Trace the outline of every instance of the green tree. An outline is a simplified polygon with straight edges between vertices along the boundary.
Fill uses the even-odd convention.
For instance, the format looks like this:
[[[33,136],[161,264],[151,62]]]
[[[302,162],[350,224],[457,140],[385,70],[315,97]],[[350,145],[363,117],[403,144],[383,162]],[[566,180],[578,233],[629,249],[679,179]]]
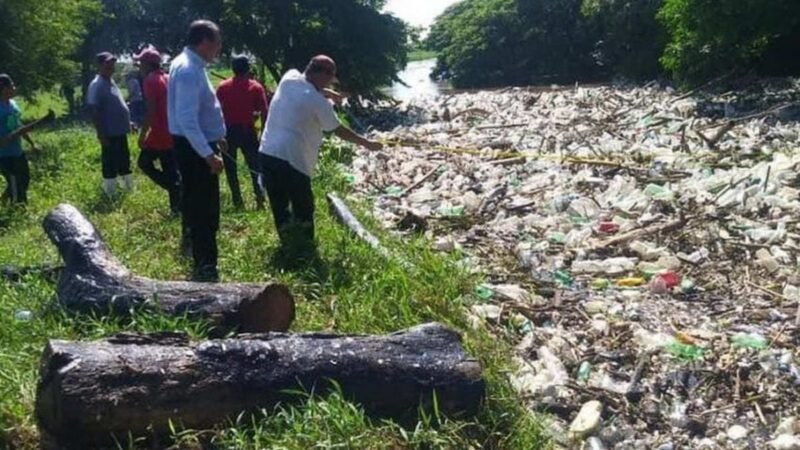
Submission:
[[[655,19],[665,0],[583,0],[582,12],[594,25],[598,33],[596,55],[610,73],[634,79],[651,79],[659,75],[663,70],[659,60],[666,46],[666,32],[663,26]]]
[[[703,81],[731,71],[751,69],[765,63],[780,66],[791,64],[797,69],[797,52],[800,48],[800,3],[796,0],[666,0],[659,14],[659,18],[668,30],[669,42],[662,61],[679,81],[686,83]],[[763,58],[769,54],[769,61]]]
[[[0,4],[0,28],[2,35],[0,42],[0,71],[7,72],[16,80],[23,94],[29,94],[38,89],[49,88],[58,83],[75,75],[77,71],[77,66],[70,57],[79,45],[86,31],[87,24],[93,16],[97,14],[99,6],[95,0],[66,0],[52,1],[30,0],[2,0]]]
[[[594,56],[595,34],[590,23],[580,12],[582,0],[467,0],[449,8],[437,19],[428,37],[428,45],[439,54],[436,74],[448,77],[456,87],[480,87],[510,84],[515,85],[595,79],[602,74],[602,67],[597,64]]]
[[[340,82],[345,89],[363,93],[367,93],[391,82],[406,63],[407,41],[408,30],[406,24],[394,16],[380,13],[384,1],[352,0],[227,0],[225,4],[222,20],[223,30],[231,47],[251,52],[263,61],[275,79],[280,79],[282,73],[290,68],[302,69],[311,57],[320,53],[328,54],[337,61]]]

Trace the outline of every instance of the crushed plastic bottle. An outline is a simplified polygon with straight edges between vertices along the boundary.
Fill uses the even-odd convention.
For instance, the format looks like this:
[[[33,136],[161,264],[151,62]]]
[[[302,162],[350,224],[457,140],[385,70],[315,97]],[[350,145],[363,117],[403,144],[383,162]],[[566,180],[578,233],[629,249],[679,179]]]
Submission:
[[[598,278],[591,281],[591,287],[595,290],[604,290],[608,289],[611,285],[611,281],[605,278]]]
[[[14,315],[15,319],[16,320],[22,322],[27,322],[33,319],[33,314],[31,311],[27,310],[17,310]]]
[[[579,367],[577,375],[577,381],[582,384],[587,382],[591,376],[592,367],[591,363],[587,361],[583,361]]]
[[[692,293],[696,291],[696,285],[694,281],[690,279],[686,278],[681,281],[680,287],[680,291],[684,294],[688,294]]]
[[[644,190],[644,194],[648,197],[655,200],[670,201],[674,198],[673,194],[668,188],[654,184],[649,184]]]
[[[695,345],[683,344],[679,342],[673,342],[665,346],[666,351],[677,358],[684,361],[695,361],[701,358],[705,352],[705,348]]]
[[[637,287],[646,284],[646,279],[639,277],[633,277],[631,278],[625,278],[617,280],[617,285],[621,287]]]
[[[734,347],[758,350],[763,350],[767,348],[768,344],[767,339],[762,335],[755,333],[739,333],[731,337],[731,342]]]
[[[594,274],[599,273],[604,273],[608,275],[620,275],[634,270],[636,266],[636,259],[620,257],[618,258],[611,258],[604,260],[590,260],[574,261],[571,267],[572,271],[576,273]]]
[[[666,271],[658,274],[654,277],[659,280],[662,280],[666,287],[666,288],[670,290],[680,285],[681,281],[681,276],[674,272],[670,271]]]
[[[601,222],[598,226],[598,231],[603,234],[614,234],[618,233],[620,229],[619,225],[613,222]]]
[[[559,270],[554,273],[554,277],[557,282],[563,286],[572,286],[574,280],[572,276],[567,272],[562,270]]]
[[[548,241],[555,244],[565,244],[567,239],[567,238],[566,234],[559,232],[552,232],[547,235],[547,237]]]
[[[391,185],[384,190],[385,194],[392,197],[400,195],[403,191],[404,189],[401,187],[397,185]]]
[[[484,301],[491,299],[495,292],[488,286],[484,284],[480,285],[476,286],[475,291],[476,296],[480,299]]]

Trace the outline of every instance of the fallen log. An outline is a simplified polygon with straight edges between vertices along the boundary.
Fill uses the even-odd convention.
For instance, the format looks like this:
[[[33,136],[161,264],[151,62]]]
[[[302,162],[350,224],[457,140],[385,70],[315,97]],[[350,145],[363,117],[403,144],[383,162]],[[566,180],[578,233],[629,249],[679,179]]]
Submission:
[[[334,193],[328,193],[327,200],[332,213],[342,225],[346,227],[354,234],[369,245],[382,256],[388,259],[392,258],[391,254],[380,242],[373,234],[368,231],[352,213],[343,200]]]
[[[127,315],[136,309],[151,308],[171,316],[184,316],[209,320],[214,326],[214,332],[240,331],[247,332],[287,331],[294,319],[295,310],[293,297],[285,285],[276,283],[209,283],[158,281],[134,275],[111,253],[98,231],[74,206],[64,204],[57,207],[48,214],[43,223],[47,235],[58,249],[65,264],[57,285],[57,299],[68,310],[84,313]]]
[[[465,353],[458,334],[435,322],[385,336],[349,336],[326,334],[282,334],[244,335],[239,338],[190,343],[183,335],[169,334],[140,336],[127,335],[96,342],[49,341],[43,355],[36,401],[36,414],[42,434],[49,444],[68,449],[100,448],[119,438],[169,435],[169,421],[190,429],[205,430],[241,413],[269,409],[279,403],[302,400],[302,395],[290,393],[300,387],[308,392],[323,393],[331,390],[334,380],[344,397],[361,405],[370,416],[396,419],[403,424],[415,423],[420,408],[430,411],[434,397],[439,411],[455,419],[476,414],[486,391],[480,364]]]

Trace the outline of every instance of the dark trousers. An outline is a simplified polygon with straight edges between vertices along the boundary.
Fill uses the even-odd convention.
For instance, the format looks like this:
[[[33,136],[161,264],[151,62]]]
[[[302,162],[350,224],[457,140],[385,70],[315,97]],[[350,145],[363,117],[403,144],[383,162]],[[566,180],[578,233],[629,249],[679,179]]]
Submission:
[[[264,154],[259,154],[264,185],[266,189],[277,230],[282,240],[286,238],[286,234],[290,225],[298,225],[304,238],[313,241],[314,237],[314,198],[310,178],[306,175],[292,167],[287,161]]]
[[[250,175],[257,203],[260,205],[264,203],[264,195],[260,180],[260,172],[258,164],[258,138],[254,128],[246,126],[229,125],[226,139],[228,143],[228,155],[225,155],[225,166],[226,178],[231,192],[233,203],[238,207],[242,207],[244,203],[241,192],[238,176],[238,169],[237,165],[238,151],[241,149],[250,172]]]
[[[195,279],[202,281],[214,281],[217,277],[217,267],[218,253],[216,237],[220,220],[220,207],[219,176],[212,174],[205,160],[196,153],[186,138],[175,136],[175,151],[182,184],[182,217],[184,230],[188,229],[192,247],[192,254],[194,262]],[[212,144],[212,148],[216,148],[216,144]]]
[[[102,174],[104,179],[113,179],[122,176],[131,174],[130,161],[130,154],[128,145],[127,134],[122,136],[108,137],[108,145],[102,146],[101,151]]]
[[[7,199],[14,203],[18,203],[22,204],[27,203],[27,194],[30,178],[29,166],[26,156],[23,154],[19,156],[0,158],[0,173],[6,181],[6,187],[2,196],[4,200]]]
[[[170,209],[175,212],[180,212],[180,178],[177,166],[175,155],[173,150],[160,150],[142,149],[138,159],[138,165],[142,172],[160,187],[167,191],[169,195]],[[156,167],[156,161],[160,164],[160,169]]]

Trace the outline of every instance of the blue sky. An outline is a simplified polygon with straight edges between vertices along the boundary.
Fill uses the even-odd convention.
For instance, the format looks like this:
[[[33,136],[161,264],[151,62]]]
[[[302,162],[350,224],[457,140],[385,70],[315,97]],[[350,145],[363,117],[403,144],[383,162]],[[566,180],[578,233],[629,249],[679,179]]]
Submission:
[[[389,0],[386,7],[386,11],[390,12],[415,26],[420,26],[427,27],[431,25],[434,19],[446,9],[450,5],[457,2],[459,0]]]

